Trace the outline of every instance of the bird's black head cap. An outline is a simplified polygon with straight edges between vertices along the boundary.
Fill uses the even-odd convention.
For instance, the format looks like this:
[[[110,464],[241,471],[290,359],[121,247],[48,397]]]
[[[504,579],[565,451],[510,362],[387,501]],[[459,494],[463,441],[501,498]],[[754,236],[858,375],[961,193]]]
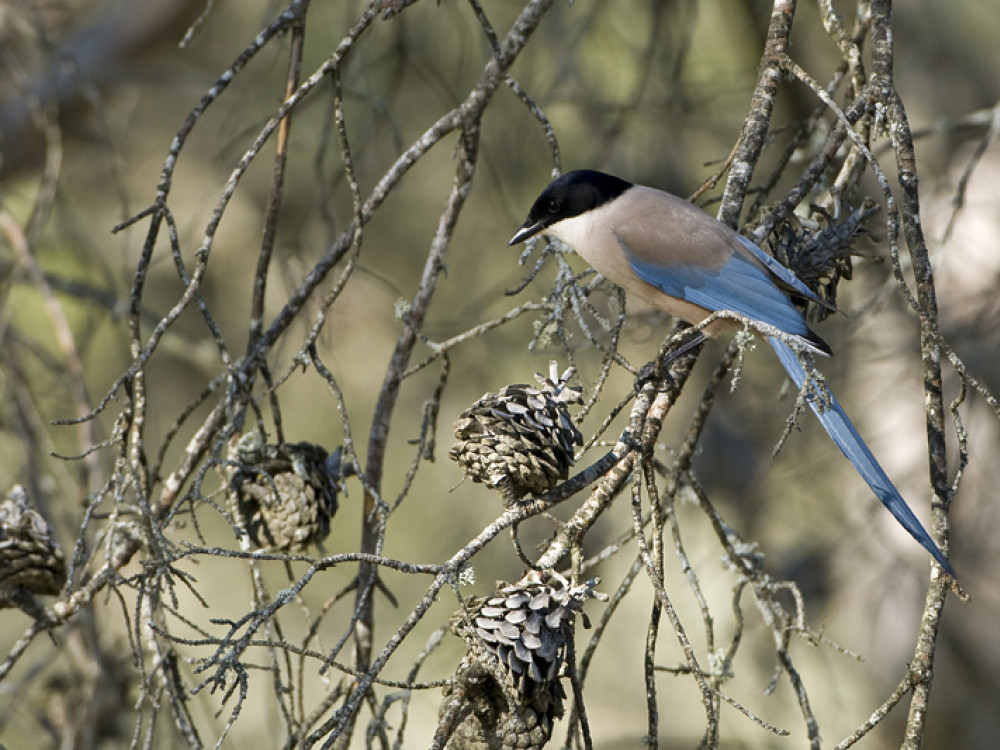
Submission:
[[[578,216],[613,200],[632,187],[632,183],[608,174],[592,170],[575,170],[567,173],[552,181],[542,192],[531,207],[527,219],[508,244],[512,245],[523,241],[560,221]]]

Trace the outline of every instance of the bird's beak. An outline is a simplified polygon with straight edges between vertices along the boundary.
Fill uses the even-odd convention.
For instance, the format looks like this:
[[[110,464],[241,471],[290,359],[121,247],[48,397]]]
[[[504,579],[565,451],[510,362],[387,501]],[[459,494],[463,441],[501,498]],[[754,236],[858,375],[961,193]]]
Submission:
[[[526,240],[538,233],[544,228],[540,222],[536,222],[532,224],[526,222],[514,235],[508,243],[508,246],[513,246]]]

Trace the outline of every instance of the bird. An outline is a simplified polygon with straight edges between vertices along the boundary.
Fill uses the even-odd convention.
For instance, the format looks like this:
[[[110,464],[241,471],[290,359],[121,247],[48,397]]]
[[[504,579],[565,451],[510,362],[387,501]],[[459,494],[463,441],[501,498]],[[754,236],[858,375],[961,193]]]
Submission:
[[[627,296],[640,298],[656,308],[694,325],[716,312],[730,311],[781,331],[809,353],[831,356],[831,347],[807,326],[802,312],[793,297],[825,305],[795,274],[745,237],[682,198],[599,171],[577,170],[562,174],[545,187],[530,208],[527,218],[508,243],[511,247],[537,235],[552,237],[570,246],[599,273],[625,290]],[[889,512],[952,578],[957,578],[954,569],[884,471],[834,395],[822,382],[815,382],[806,399],[823,428]],[[780,337],[764,335],[796,387],[802,390],[809,376],[794,348]],[[716,336],[739,325],[734,320],[719,318],[704,328],[705,335]]]

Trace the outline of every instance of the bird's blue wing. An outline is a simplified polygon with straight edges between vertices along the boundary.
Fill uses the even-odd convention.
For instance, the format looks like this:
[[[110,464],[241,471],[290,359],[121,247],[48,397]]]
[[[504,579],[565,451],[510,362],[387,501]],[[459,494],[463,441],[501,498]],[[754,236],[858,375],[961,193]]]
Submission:
[[[949,575],[956,578],[956,573],[928,533],[921,524],[877,461],[851,422],[835,396],[824,386],[825,393],[813,394],[807,398],[809,405],[832,440],[849,460],[889,512],[933,557]],[[797,387],[801,390],[806,380],[806,372],[798,357],[788,345],[778,339],[768,338],[781,363]]]
[[[754,256],[768,258],[764,268],[740,252],[734,252],[718,269],[690,264],[666,265],[640,259],[622,242],[622,248],[632,269],[640,278],[671,296],[683,299],[711,311],[729,310],[773,326],[787,333],[808,338],[811,334],[800,311],[782,289],[776,285],[771,275],[772,265],[784,270],[782,274],[774,274],[798,291],[800,287],[809,298],[814,296],[793,274],[747,240],[743,244],[756,250]]]
[[[776,277],[802,297],[825,307],[829,307],[828,303],[821,299],[800,280],[794,273],[768,254],[749,239],[741,235],[736,235],[736,239],[763,264]]]

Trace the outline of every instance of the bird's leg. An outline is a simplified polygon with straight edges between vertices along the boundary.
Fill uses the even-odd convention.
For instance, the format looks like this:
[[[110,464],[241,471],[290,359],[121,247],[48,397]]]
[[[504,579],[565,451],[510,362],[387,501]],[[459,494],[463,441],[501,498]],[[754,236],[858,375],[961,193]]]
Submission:
[[[675,349],[670,349],[660,355],[655,359],[647,363],[641,367],[635,381],[635,389],[639,390],[647,381],[661,381],[667,374],[669,365],[692,350],[700,346],[707,338],[703,333],[699,331],[687,341]]]

